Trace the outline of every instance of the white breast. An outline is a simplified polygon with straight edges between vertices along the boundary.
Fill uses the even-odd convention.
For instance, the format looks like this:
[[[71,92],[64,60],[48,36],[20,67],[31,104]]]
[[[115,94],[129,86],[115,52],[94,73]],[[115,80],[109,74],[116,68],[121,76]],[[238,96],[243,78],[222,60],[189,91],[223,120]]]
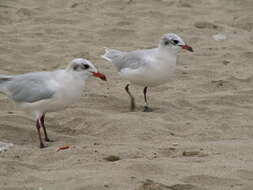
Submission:
[[[161,55],[152,59],[143,66],[137,69],[131,69],[127,68],[123,69],[120,71],[120,75],[124,78],[130,81],[131,83],[143,86],[150,86],[148,87],[160,85],[164,83],[168,82],[173,75],[175,71],[176,65],[176,56],[171,57],[165,56],[161,56]]]
[[[67,73],[63,74],[63,75],[56,79],[56,83],[59,85],[57,89],[58,89],[53,98],[51,102],[52,105],[53,103],[53,107],[48,111],[53,111],[56,109],[61,109],[71,104],[76,102],[80,99],[82,91],[82,90],[84,87],[85,83],[83,78],[76,76],[71,75]]]

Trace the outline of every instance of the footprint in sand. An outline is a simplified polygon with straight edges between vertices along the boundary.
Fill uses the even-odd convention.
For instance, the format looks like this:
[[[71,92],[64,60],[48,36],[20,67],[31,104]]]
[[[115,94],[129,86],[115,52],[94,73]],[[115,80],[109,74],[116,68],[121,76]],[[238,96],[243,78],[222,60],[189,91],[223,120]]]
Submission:
[[[236,28],[237,28],[250,32],[253,30],[253,24],[252,19],[253,17],[251,16],[247,16],[245,17],[244,17],[236,19],[236,21],[234,22],[235,23],[231,25]]]
[[[170,186],[163,184],[152,181],[154,180],[146,179],[139,187],[134,190],[205,190],[202,188],[200,188],[196,186],[189,184],[178,184]]]
[[[201,4],[201,1],[195,0],[179,0],[178,5],[178,7],[190,8],[194,6],[194,5],[198,5]]]
[[[16,14],[21,17],[28,17],[32,15],[33,13],[31,9],[25,8],[21,8],[17,10]]]
[[[200,21],[201,22],[197,22],[193,25],[197,28],[202,29],[216,29],[220,28],[216,25],[212,23],[208,22]]]
[[[244,57],[249,59],[253,59],[253,52],[248,52],[250,51],[246,52],[243,52],[241,55],[241,57]]]
[[[228,178],[219,177],[206,175],[192,175],[194,176],[190,176],[182,178],[181,180],[186,183],[197,184],[202,187],[211,187],[209,186],[216,187],[220,187],[224,186],[225,187],[229,187],[234,186],[240,184],[240,181],[236,179]]]
[[[108,30],[102,30],[98,32],[100,34],[104,36],[112,37],[114,38],[119,37],[123,38],[121,37],[126,36],[133,34],[134,32],[134,30],[127,29],[117,28],[112,28]]]
[[[0,139],[2,139],[5,141],[10,142],[14,144],[23,145],[31,144],[31,143],[36,140],[33,137],[34,135],[32,131],[34,127],[30,127],[24,128],[24,126],[20,126],[21,124],[22,123],[22,125],[31,125],[31,121],[28,119],[22,116],[18,116],[17,115],[13,116],[9,116],[13,119],[7,118],[7,116],[1,116],[0,119],[1,120],[0,122],[1,130]],[[17,127],[17,122],[20,125],[18,126]],[[23,121],[25,122],[21,122],[22,121]]]
[[[1,5],[0,3],[0,23],[1,25],[10,24],[15,21],[15,18],[13,18],[13,14],[15,14],[16,8],[11,6],[5,5]]]
[[[238,170],[237,172],[239,177],[245,180],[253,181],[253,169],[252,171],[248,170],[240,169],[242,170]]]

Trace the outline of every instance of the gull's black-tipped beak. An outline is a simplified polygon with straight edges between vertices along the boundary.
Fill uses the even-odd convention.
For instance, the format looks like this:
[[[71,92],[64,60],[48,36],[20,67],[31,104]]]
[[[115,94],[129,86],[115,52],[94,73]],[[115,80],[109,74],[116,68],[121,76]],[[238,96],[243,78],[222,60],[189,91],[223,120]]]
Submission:
[[[191,46],[187,45],[181,45],[181,48],[184,49],[188,50],[189,51],[193,52],[193,48]]]
[[[106,81],[107,80],[105,75],[99,72],[92,72],[93,76],[101,79],[102,80]]]

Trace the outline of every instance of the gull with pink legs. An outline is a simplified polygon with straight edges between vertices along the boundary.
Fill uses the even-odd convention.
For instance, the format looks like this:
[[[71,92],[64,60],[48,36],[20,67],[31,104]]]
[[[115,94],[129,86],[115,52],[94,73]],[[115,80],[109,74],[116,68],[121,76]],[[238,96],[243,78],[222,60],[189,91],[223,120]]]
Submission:
[[[45,141],[49,142],[50,140],[47,133],[44,121],[45,119],[45,114],[48,112],[53,112],[64,109],[69,105],[79,100],[81,96],[82,90],[85,85],[85,80],[90,76],[98,77],[103,80],[107,80],[106,79],[105,75],[97,71],[96,67],[89,61],[81,58],[78,58],[71,61],[66,68],[49,72],[34,72],[18,75],[0,75],[0,92],[8,96],[12,100],[13,100],[20,109],[26,112],[29,112],[33,114],[36,120],[36,126],[38,134],[40,144],[40,148],[44,148],[46,146],[43,142],[41,133],[40,129],[42,128],[44,132]]]
[[[183,49],[193,52],[192,47],[188,45],[177,35],[173,33],[169,33],[164,35],[163,35],[157,48],[149,49],[137,50],[128,52],[110,49],[108,48],[105,49],[105,54],[101,56],[115,66],[121,77],[125,79],[131,83],[144,87],[143,91],[145,103],[144,112],[149,112],[153,110],[148,106],[147,98],[146,96],[148,87],[158,86],[162,84],[167,83],[172,76],[175,70],[176,66],[176,61],[178,52]],[[129,89],[129,84],[125,85],[125,89],[129,96],[131,101],[130,110],[132,111],[136,108],[134,96],[131,93]]]

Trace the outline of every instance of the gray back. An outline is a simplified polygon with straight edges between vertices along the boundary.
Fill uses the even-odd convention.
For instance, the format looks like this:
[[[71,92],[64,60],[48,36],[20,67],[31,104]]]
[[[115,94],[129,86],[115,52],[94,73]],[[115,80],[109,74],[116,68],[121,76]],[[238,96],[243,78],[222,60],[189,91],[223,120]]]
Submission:
[[[0,80],[3,83],[0,82],[1,85],[4,85],[4,89],[8,90],[7,94],[11,97],[10,98],[17,102],[25,102],[30,103],[45,99],[51,98],[53,96],[54,92],[53,90],[49,88],[48,84],[47,77],[50,74],[47,72],[36,72],[34,73],[29,73],[21,75],[14,76],[10,76],[7,80],[7,78],[0,78]]]
[[[136,69],[141,68],[139,67],[146,65],[148,61],[147,57],[151,56],[157,52],[157,49],[149,49],[147,50],[139,50],[128,52],[124,52],[121,57],[116,57],[116,58],[112,60],[112,62],[116,67],[118,71],[125,68]]]

